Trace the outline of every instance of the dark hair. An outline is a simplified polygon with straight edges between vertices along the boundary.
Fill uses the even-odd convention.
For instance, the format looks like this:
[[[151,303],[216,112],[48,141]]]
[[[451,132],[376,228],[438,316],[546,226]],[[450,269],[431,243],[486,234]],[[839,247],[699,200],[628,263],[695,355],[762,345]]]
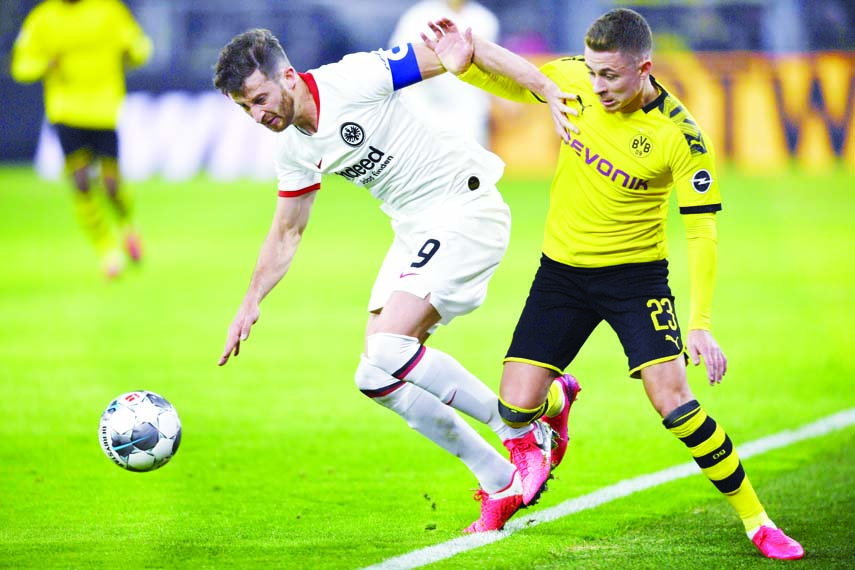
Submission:
[[[257,70],[261,71],[267,79],[273,77],[284,68],[289,67],[290,63],[279,41],[268,29],[252,29],[234,37],[220,52],[214,71],[213,83],[215,88],[227,95],[243,92],[245,80]]]
[[[619,52],[636,57],[649,56],[652,48],[652,34],[649,26],[643,16],[631,9],[617,8],[604,14],[592,23],[586,33],[585,40],[586,46],[592,50],[597,51]]]

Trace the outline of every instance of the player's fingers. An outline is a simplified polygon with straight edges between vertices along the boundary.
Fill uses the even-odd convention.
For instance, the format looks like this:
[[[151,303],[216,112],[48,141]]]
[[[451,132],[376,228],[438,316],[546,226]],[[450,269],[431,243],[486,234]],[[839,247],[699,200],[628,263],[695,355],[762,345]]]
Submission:
[[[231,334],[226,343],[222,354],[218,362],[218,366],[222,366],[227,363],[232,353],[235,349],[236,341],[232,339]]]
[[[441,18],[439,22],[440,27],[447,33],[453,33],[457,32],[457,28],[453,21],[447,18]]]
[[[565,131],[570,131],[578,134],[580,132],[578,128],[574,123],[570,122],[565,114],[561,114],[559,117],[559,121]]]
[[[561,99],[565,101],[565,103],[571,101],[577,101],[579,97],[575,94],[561,91],[558,95]]]
[[[721,356],[720,352],[716,350],[710,350],[704,355],[704,359],[707,365],[708,371],[708,377],[710,384],[720,383],[722,375],[722,364],[720,356]]]
[[[443,31],[438,27],[436,23],[432,22],[428,22],[428,26],[434,33],[436,37],[436,39],[440,39],[443,35]]]
[[[435,43],[432,39],[428,38],[424,33],[421,33],[421,38],[424,44],[428,47],[433,50],[434,49],[436,44]]]
[[[688,350],[691,362],[694,366],[698,366],[700,363],[700,353],[697,349],[693,347],[689,347],[689,350]]]

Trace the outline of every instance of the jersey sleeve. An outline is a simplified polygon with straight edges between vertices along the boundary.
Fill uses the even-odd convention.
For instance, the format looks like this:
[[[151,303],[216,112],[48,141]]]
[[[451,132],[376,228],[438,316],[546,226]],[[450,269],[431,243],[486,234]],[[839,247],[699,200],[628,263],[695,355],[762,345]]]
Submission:
[[[415,53],[410,44],[389,49],[348,54],[337,63],[326,65],[318,69],[317,73],[326,74],[330,83],[346,98],[352,101],[378,101],[390,95],[397,90],[422,80]]]
[[[460,74],[458,78],[492,94],[515,102],[528,103],[545,102],[542,98],[517,83],[512,79],[489,72],[473,64],[464,73]],[[578,75],[578,70],[573,67],[579,63],[578,57],[568,57],[550,61],[540,67],[540,71],[555,83],[562,91],[571,92],[578,92],[579,88]]]
[[[679,132],[671,143],[671,170],[679,208],[681,214],[713,213],[722,209],[721,198],[716,173],[714,151],[710,140],[705,136],[692,118],[687,115],[680,121],[674,121]]]
[[[711,330],[711,312],[714,288],[717,270],[717,227],[715,213],[701,213],[683,217],[686,231],[690,290],[690,305],[689,330]]]
[[[137,67],[146,63],[151,56],[153,49],[153,45],[150,39],[144,32],[137,22],[129,9],[123,4],[117,2],[115,10],[115,22],[120,35],[120,41],[123,46],[128,65],[131,67]]]
[[[25,19],[21,29],[14,43],[11,61],[11,75],[17,81],[23,83],[32,83],[42,78],[47,71],[50,63],[50,56],[43,43],[43,37],[40,33],[41,7],[36,7]]]
[[[461,80],[487,92],[511,101],[522,103],[541,103],[545,102],[539,96],[517,83],[514,79],[485,70],[473,63],[464,72],[456,77]],[[541,72],[554,81],[556,72],[551,62],[540,68]]]
[[[587,69],[584,65],[584,58],[581,56],[572,56],[570,57],[565,57],[550,61],[541,66],[540,70],[555,83],[558,87],[564,91],[577,93],[586,88],[590,88],[590,81],[587,76]]]
[[[403,45],[394,47],[388,50],[380,50],[375,52],[384,62],[391,76],[394,90],[398,90],[421,81],[422,77],[416,55],[414,50],[412,44],[408,43]]]
[[[287,165],[277,162],[275,168],[278,182],[277,186],[278,190],[278,196],[283,198],[296,197],[311,192],[319,190],[321,186],[321,174]]]
[[[717,227],[715,213],[722,209],[719,187],[716,177],[714,151],[710,141],[706,138],[691,116],[679,106],[670,111],[677,130],[673,136],[671,152],[672,156],[671,168],[680,213],[684,215],[684,221],[688,245],[688,261],[690,288],[690,306],[689,329],[711,330],[711,308],[717,269]]]

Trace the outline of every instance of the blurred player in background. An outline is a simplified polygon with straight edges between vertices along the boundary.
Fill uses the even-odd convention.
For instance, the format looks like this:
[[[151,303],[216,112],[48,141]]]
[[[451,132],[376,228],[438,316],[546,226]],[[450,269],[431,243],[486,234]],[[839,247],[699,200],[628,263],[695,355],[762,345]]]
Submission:
[[[45,0],[27,15],[13,48],[11,70],[14,79],[25,83],[43,81],[46,117],[56,130],[66,159],[66,170],[73,180],[75,209],[79,222],[95,246],[106,275],[111,278],[119,275],[125,266],[125,256],[121,248],[123,244],[129,258],[137,263],[141,256],[140,238],[133,224],[130,199],[121,187],[118,163],[118,138],[116,128],[125,93],[125,68],[143,65],[151,55],[152,45],[126,6],[117,0]],[[102,200],[93,192],[96,167],[100,167],[100,178],[106,191],[106,197],[118,226],[117,230],[100,204]]]
[[[237,354],[259,316],[259,304],[289,270],[325,175],[336,174],[368,190],[391,219],[395,236],[375,282],[369,302],[365,346],[354,378],[361,392],[374,401],[396,412],[415,430],[462,460],[480,483],[481,517],[466,529],[466,533],[499,529],[520,508],[536,501],[548,477],[549,430],[541,426],[507,427],[498,414],[496,394],[449,355],[424,344],[437,327],[474,310],[484,301],[489,280],[506,251],[510,229],[510,211],[495,186],[505,168],[501,160],[469,138],[435,134],[398,96],[401,89],[445,72],[433,51],[420,44],[346,56],[340,61],[301,74],[292,67],[277,39],[268,30],[251,30],[234,38],[221,52],[215,68],[214,85],[248,113],[257,122],[277,133],[276,165],[279,197],[269,233],[261,248],[248,289],[228,331],[220,366]],[[563,131],[563,94],[529,63],[532,74],[526,86],[549,102],[558,131]],[[488,425],[508,447],[513,463],[504,458],[451,407]],[[339,261],[331,251],[329,261],[334,268]]]
[[[402,93],[401,99],[412,108],[417,115],[424,117],[429,125],[453,129],[459,133],[474,137],[481,145],[489,148],[490,95],[484,91],[457,80],[450,74],[444,74],[413,86]],[[499,38],[499,20],[490,10],[477,2],[464,0],[425,0],[416,3],[406,10],[399,19],[390,40],[392,46],[403,45],[407,42],[417,42],[428,23],[446,17],[453,19],[459,26],[473,28],[481,37],[496,43]]]
[[[525,426],[545,416],[551,422],[569,403],[565,392],[575,381],[564,372],[600,321],[605,320],[617,334],[627,356],[630,377],[641,379],[650,402],[663,419],[663,425],[686,445],[696,463],[737,512],[750,539],[767,558],[801,559],[804,549],[776,527],[763,508],[725,431],[700,407],[687,382],[686,359],[697,366],[703,358],[710,386],[721,382],[727,367],[726,358],[710,331],[712,301],[717,262],[716,212],[722,209],[713,149],[687,108],[651,76],[652,33],[643,16],[631,10],[615,9],[595,20],[586,33],[584,56],[567,57],[547,63],[540,69],[564,91],[574,93],[580,133],[569,137],[562,146],[553,182],[541,262],[506,356],[500,390],[500,413],[511,426]],[[512,100],[534,102],[540,98],[521,87],[513,71],[520,57],[467,31],[461,35],[451,21],[434,24],[435,40],[424,39],[438,54],[444,66],[465,80]],[[674,187],[687,234],[691,297],[689,327],[684,347],[669,283],[665,226],[669,196]]]

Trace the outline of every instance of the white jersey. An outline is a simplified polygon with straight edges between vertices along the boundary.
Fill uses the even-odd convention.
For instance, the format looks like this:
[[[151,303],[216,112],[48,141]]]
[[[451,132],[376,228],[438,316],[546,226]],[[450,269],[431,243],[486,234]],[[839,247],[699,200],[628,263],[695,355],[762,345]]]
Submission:
[[[313,136],[291,126],[277,135],[276,164],[279,194],[283,197],[295,196],[320,189],[321,174],[336,174],[370,191],[373,196],[382,202],[381,208],[394,220],[439,205],[446,198],[470,191],[470,178],[475,177],[485,184],[493,187],[502,175],[504,164],[501,159],[467,138],[451,133],[436,134],[409,108],[400,102],[397,90],[421,80],[414,51],[409,44],[403,47],[345,56],[340,62],[323,66],[300,75],[310,87],[319,111],[317,131]]]

